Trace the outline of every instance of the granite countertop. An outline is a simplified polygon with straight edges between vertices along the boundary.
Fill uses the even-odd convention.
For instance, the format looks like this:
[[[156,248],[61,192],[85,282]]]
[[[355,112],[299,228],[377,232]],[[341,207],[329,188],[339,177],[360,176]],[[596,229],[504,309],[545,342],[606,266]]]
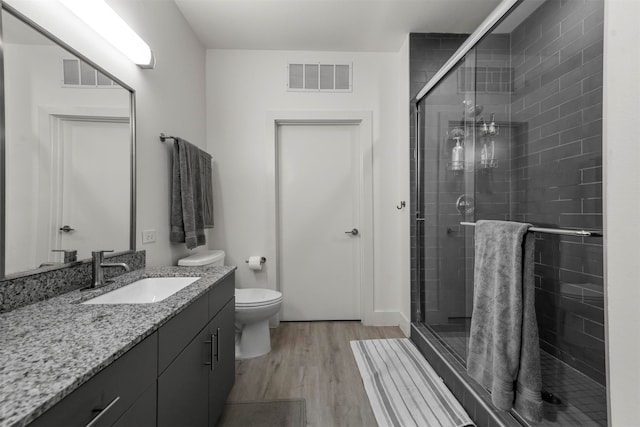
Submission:
[[[144,339],[235,270],[235,267],[168,267],[140,269],[118,276],[113,283],[96,290],[71,292],[8,312],[0,315],[0,427],[26,425],[50,408],[138,343]],[[149,304],[88,305],[79,303],[146,277],[177,277],[181,276],[202,278],[162,301]]]

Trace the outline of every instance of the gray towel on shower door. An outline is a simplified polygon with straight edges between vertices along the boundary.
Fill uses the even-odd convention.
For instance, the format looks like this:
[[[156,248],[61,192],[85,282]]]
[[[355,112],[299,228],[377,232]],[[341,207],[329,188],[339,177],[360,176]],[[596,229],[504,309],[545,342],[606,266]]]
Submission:
[[[175,242],[184,242],[189,249],[206,244],[204,229],[213,228],[213,206],[212,183],[211,155],[179,137],[174,143],[171,209],[171,224],[170,241]]]
[[[513,407],[525,418],[534,422],[540,422],[543,416],[541,394],[542,385],[541,380],[538,332],[534,303],[534,235],[527,232],[530,224],[500,221],[477,221],[475,231],[474,295],[467,366],[468,374],[491,392],[492,403],[499,409],[508,410]]]

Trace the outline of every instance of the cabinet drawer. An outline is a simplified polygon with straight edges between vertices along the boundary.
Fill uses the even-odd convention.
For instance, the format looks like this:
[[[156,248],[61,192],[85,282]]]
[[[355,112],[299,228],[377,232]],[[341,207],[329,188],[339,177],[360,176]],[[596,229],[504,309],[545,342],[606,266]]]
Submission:
[[[101,426],[112,425],[156,379],[157,365],[157,333],[148,337],[100,372],[34,421],[31,426],[87,426],[90,422],[94,426]]]
[[[191,341],[206,324],[208,320],[208,301],[207,294],[205,294],[160,328],[158,332],[159,336],[158,359],[158,374],[162,373],[178,355]]]
[[[157,391],[157,386],[154,382],[121,417],[117,421],[112,427],[156,427],[157,421],[156,407]]]
[[[220,283],[214,287],[209,292],[209,316],[207,320],[211,319],[228,303],[230,299],[234,297],[235,287],[235,272],[233,272]]]

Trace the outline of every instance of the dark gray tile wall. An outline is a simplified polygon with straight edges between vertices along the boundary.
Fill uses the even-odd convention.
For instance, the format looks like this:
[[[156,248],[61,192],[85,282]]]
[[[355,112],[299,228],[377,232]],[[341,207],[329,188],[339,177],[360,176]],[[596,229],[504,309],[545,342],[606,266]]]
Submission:
[[[481,70],[490,69],[501,69],[499,87],[492,75],[489,82],[487,73],[480,75],[475,92],[475,102],[483,108],[481,115],[476,118],[475,135],[475,170],[472,190],[475,198],[475,211],[468,220],[473,221],[481,219],[509,220],[509,204],[511,188],[510,159],[512,150],[510,142],[513,134],[517,131],[509,115],[510,100],[513,88],[514,73],[510,63],[510,34],[491,34],[483,39],[474,49],[476,66]],[[469,288],[467,299],[472,294],[474,261],[474,229],[467,229],[465,247],[467,253],[466,268],[466,275]],[[486,144],[490,152],[493,146],[495,162],[494,167],[484,168],[480,161],[481,151]],[[486,123],[490,123],[492,116],[497,127],[497,133],[493,135],[482,133],[482,126]],[[471,306],[472,302],[468,300],[467,305]]]
[[[602,0],[549,0],[516,28],[511,35],[511,65],[515,71],[511,105],[512,121],[521,125],[512,142],[512,183],[511,214],[513,220],[529,222],[544,227],[561,228],[602,229],[602,92],[603,4]],[[541,233],[536,235],[536,307],[542,348],[604,385],[605,381],[605,360],[602,238],[560,237]]]
[[[92,275],[91,260],[84,260],[64,268],[52,268],[42,269],[34,274],[16,275],[0,280],[0,313],[10,311],[20,307],[57,296],[61,294],[91,285]],[[132,271],[146,267],[146,250],[136,252],[124,254],[105,255],[105,259],[111,262],[123,262],[128,264]],[[116,268],[109,268],[105,270],[105,279],[112,278],[124,273],[124,269]]]
[[[463,34],[451,34],[428,33],[424,34],[410,34],[410,93],[412,100],[423,87],[455,52],[469,35]],[[424,242],[419,239],[415,220],[416,216],[417,195],[416,163],[414,159],[416,147],[416,137],[415,106],[414,102],[410,102],[410,150],[411,178],[410,182],[411,192],[410,213],[412,218],[410,231],[411,237],[411,312],[412,322],[421,321],[420,312],[424,312],[424,299],[419,297],[421,287],[424,287],[425,271],[419,271],[416,255],[417,249],[424,251]]]

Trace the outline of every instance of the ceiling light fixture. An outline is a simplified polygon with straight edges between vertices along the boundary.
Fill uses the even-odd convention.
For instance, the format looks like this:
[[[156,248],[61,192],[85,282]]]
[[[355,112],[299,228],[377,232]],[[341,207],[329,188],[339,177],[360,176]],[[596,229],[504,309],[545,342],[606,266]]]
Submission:
[[[101,36],[124,54],[141,68],[153,68],[155,64],[155,58],[150,48],[112,8],[103,0],[58,0]]]

